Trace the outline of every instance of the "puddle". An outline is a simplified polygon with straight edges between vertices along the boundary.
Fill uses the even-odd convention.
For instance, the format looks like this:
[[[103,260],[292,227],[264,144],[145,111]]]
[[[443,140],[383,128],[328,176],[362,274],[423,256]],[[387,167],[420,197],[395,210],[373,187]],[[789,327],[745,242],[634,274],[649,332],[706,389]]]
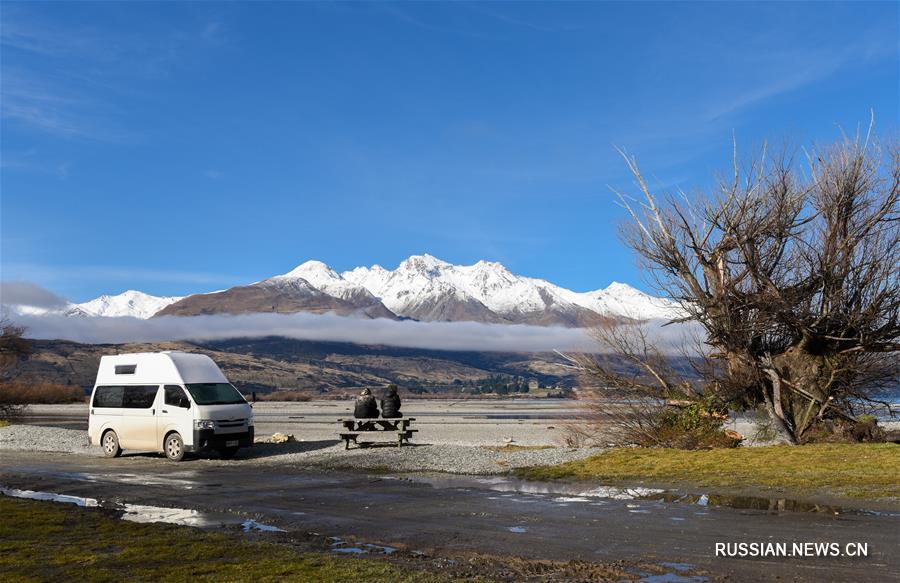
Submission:
[[[339,537],[327,537],[331,541],[331,551],[336,553],[361,555],[371,553],[389,555],[397,551],[397,548],[383,545],[378,545],[367,543],[357,544],[357,546],[347,546],[348,543]]]
[[[233,515],[208,513],[191,509],[163,507],[139,504],[107,502],[91,498],[45,492],[0,487],[0,494],[17,498],[66,503],[84,507],[100,507],[122,511],[121,520],[138,523],[163,523],[202,528],[211,528],[241,525],[245,533],[254,530],[268,532],[284,532],[283,530],[273,526],[262,524],[252,520],[243,520]]]
[[[23,490],[0,487],[0,494],[11,497],[35,500],[56,502],[72,504],[83,507],[96,507],[100,505],[97,500],[92,498],[81,497],[28,490]]]
[[[61,477],[91,483],[99,482],[118,483],[158,486],[173,486],[184,489],[192,489],[200,484],[196,481],[200,474],[195,470],[174,472],[167,476],[136,474],[123,472],[111,473],[65,472],[53,472],[48,475]],[[211,484],[203,486],[212,487],[222,486],[221,484]]]
[[[812,512],[839,515],[844,514],[871,515],[897,517],[900,513],[865,510],[791,499],[711,494],[688,494],[656,488],[638,487],[629,488],[613,486],[599,486],[574,483],[534,482],[499,476],[486,477],[472,476],[433,475],[409,477],[409,481],[428,484],[435,488],[446,488],[475,489],[502,492],[501,496],[487,496],[490,500],[506,499],[517,502],[525,502],[528,498],[512,497],[513,493],[532,496],[531,500],[539,500],[538,496],[552,496],[557,506],[567,506],[572,503],[601,504],[603,500],[630,501],[644,501],[694,505],[702,508],[723,507],[741,510],[763,511],[772,514],[788,512]],[[640,508],[635,504],[626,504],[627,508]]]
[[[269,532],[287,532],[280,528],[274,526],[263,524],[253,520],[248,519],[244,521],[241,525],[244,532],[256,531]]]
[[[542,495],[556,495],[556,502],[588,502],[598,498],[621,500],[641,499],[656,494],[663,494],[665,490],[641,487],[627,488],[608,486],[586,486],[582,484],[537,482],[501,477],[449,476],[416,476],[408,478],[413,482],[426,483],[435,488],[466,488],[485,489],[497,492]]]
[[[516,533],[519,534],[527,532],[527,528],[526,527],[518,526],[514,526],[512,527],[508,527],[507,530],[512,533]]]
[[[353,554],[366,554],[367,551],[361,548],[357,547],[341,547],[339,548],[333,548],[332,552],[338,553]]]
[[[215,520],[211,517],[196,510],[133,504],[124,504],[114,506],[123,510],[122,520],[139,523],[164,523],[203,528],[220,526],[221,522]]]
[[[821,513],[837,515],[861,515],[899,517],[900,513],[849,508],[840,506],[783,498],[772,498],[748,496],[708,494],[683,494],[672,492],[664,492],[645,497],[646,500],[698,506],[705,511],[715,507],[723,507],[741,510],[749,510],[762,511],[771,514],[777,514],[789,512],[810,513]],[[708,512],[698,512],[697,515],[704,515]]]
[[[665,562],[660,564],[663,567],[667,568],[672,569],[678,572],[683,572],[691,570],[693,567],[693,565],[686,563]]]

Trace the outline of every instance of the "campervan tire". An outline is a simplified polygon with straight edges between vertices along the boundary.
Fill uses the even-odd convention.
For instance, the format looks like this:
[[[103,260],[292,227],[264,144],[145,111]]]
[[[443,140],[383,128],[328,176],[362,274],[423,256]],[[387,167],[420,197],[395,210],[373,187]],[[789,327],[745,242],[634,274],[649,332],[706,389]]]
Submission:
[[[172,461],[180,461],[183,459],[185,452],[184,444],[181,436],[177,433],[174,432],[166,436],[164,443],[164,452],[167,458]]]
[[[120,446],[117,435],[114,430],[108,430],[103,435],[101,442],[104,456],[112,458],[121,456],[122,450]]]

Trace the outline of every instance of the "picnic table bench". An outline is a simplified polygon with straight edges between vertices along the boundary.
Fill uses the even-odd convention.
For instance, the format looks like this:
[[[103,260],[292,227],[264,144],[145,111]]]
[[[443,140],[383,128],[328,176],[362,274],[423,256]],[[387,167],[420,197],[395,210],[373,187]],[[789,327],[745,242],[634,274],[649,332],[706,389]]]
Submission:
[[[413,433],[419,431],[410,428],[411,423],[416,418],[380,418],[344,418],[338,419],[343,429],[340,434],[340,438],[345,441],[345,449],[349,449],[349,445],[351,441],[358,446],[360,445],[358,439],[360,435],[366,434],[391,432],[396,434],[398,447],[402,447],[404,442],[408,443]]]

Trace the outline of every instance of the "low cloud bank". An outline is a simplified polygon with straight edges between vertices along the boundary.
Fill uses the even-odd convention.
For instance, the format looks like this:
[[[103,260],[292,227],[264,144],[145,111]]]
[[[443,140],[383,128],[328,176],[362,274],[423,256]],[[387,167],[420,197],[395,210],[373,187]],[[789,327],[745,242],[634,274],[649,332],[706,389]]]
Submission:
[[[20,305],[46,309],[59,309],[68,305],[68,300],[36,284],[25,281],[0,281],[0,303],[8,305]]]
[[[427,349],[455,350],[541,352],[554,350],[595,352],[598,348],[585,329],[518,325],[486,324],[471,322],[423,322],[360,318],[302,313],[292,314],[267,314],[193,316],[187,317],[170,316],[145,320],[130,318],[82,318],[53,315],[41,316],[16,315],[15,321],[27,328],[26,335],[31,338],[68,340],[84,343],[107,343],[150,342],[184,340],[205,341],[241,337],[279,336],[308,340],[349,342],[363,344],[379,344]],[[684,326],[661,326],[662,322],[650,322],[651,336],[672,353],[687,332]]]

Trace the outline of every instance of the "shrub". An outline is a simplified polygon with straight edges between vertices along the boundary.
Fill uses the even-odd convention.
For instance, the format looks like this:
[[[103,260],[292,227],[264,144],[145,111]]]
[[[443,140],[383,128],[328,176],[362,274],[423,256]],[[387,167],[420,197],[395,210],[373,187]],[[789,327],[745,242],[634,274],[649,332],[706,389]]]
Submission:
[[[280,401],[303,402],[309,401],[313,398],[309,394],[301,391],[293,390],[278,390],[270,393],[257,394],[257,401]]]
[[[636,443],[643,446],[657,446],[682,449],[702,449],[716,447],[736,447],[741,441],[726,434],[722,427],[723,423],[727,418],[727,412],[705,400],[701,399],[682,404],[666,407],[655,414],[648,428],[634,436]]]
[[[0,385],[0,408],[4,405],[20,408],[29,404],[62,404],[83,402],[87,399],[84,391],[78,386],[44,383],[32,383],[16,381]]]

